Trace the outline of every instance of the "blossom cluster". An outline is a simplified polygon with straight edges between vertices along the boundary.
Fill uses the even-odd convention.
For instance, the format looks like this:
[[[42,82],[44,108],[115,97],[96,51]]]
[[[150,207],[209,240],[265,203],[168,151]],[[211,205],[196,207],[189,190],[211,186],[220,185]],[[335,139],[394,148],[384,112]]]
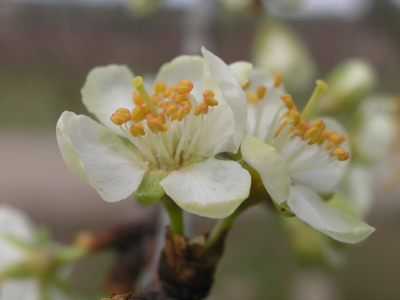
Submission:
[[[213,218],[224,218],[229,216],[250,196],[251,183],[259,180],[278,210],[289,216],[296,216],[316,229],[339,241],[353,243],[361,241],[375,230],[369,225],[331,206],[324,198],[334,192],[345,172],[349,156],[345,129],[335,120],[330,117],[312,121],[308,118],[320,95],[327,87],[323,81],[317,81],[317,87],[307,106],[301,112],[285,91],[279,74],[255,68],[248,62],[238,62],[228,65],[215,55],[203,48],[202,56],[180,56],[162,66],[152,84],[133,74],[127,67],[113,65],[96,68],[90,72],[82,91],[82,99],[89,112],[96,116],[99,123],[86,116],[65,111],[57,122],[57,139],[63,157],[70,170],[80,179],[94,187],[104,201],[115,202],[133,195],[139,203],[152,204],[166,195],[184,210],[202,216]],[[229,159],[220,153],[228,153],[237,160]]]

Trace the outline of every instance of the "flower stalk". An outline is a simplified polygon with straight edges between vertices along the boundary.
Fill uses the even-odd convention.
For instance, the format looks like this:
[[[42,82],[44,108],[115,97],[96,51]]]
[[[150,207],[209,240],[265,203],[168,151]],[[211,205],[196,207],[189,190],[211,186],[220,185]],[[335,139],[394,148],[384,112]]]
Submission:
[[[184,236],[184,229],[183,212],[181,208],[175,204],[175,203],[171,198],[166,195],[164,195],[160,200],[168,215],[170,220],[170,224],[171,232],[178,235]]]

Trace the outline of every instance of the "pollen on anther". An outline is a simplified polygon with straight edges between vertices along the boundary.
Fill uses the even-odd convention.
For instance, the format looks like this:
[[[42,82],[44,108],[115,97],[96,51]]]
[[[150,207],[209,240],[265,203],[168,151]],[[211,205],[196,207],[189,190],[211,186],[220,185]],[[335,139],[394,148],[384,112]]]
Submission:
[[[336,148],[332,151],[331,156],[336,156],[339,161],[344,161],[348,159],[349,157],[349,153],[340,148]]]
[[[161,81],[154,83],[154,92],[157,93],[163,93],[167,88],[166,83],[162,81]]]
[[[267,88],[264,86],[259,86],[256,91],[256,93],[259,99],[265,98],[264,97],[267,91]]]
[[[288,109],[292,109],[294,106],[294,104],[292,100],[292,96],[288,94],[284,94],[280,96],[281,99],[284,103],[287,108]]]
[[[281,83],[282,79],[281,74],[276,71],[274,71],[273,74],[274,78],[273,83],[274,87],[279,87],[279,86]]]
[[[130,127],[130,132],[132,136],[136,137],[140,135],[143,136],[145,135],[145,133],[143,125],[140,123],[136,123]]]

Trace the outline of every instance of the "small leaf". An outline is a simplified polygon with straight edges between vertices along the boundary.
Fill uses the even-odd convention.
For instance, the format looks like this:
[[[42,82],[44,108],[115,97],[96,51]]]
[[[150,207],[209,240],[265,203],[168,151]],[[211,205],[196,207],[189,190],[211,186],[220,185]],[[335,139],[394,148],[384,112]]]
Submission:
[[[154,171],[150,171],[145,174],[141,183],[136,192],[134,198],[135,196],[136,201],[144,205],[150,205],[154,203],[160,199],[165,193],[164,189],[158,184],[169,174],[166,172]]]

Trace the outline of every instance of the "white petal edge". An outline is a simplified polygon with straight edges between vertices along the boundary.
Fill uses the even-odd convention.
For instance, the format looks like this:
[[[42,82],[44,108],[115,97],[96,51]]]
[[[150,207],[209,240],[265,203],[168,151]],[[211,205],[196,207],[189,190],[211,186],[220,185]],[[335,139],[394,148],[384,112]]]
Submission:
[[[318,192],[325,193],[329,193],[335,190],[345,174],[349,165],[352,155],[349,143],[349,138],[346,130],[339,122],[332,118],[325,118],[321,118],[326,125],[326,129],[331,129],[345,136],[346,141],[340,145],[340,148],[350,153],[350,158],[345,161],[340,161],[336,160],[329,164],[318,168],[312,169],[306,171],[298,172],[291,176],[293,180],[300,184],[305,185],[309,187]],[[313,124],[313,119],[309,122]]]
[[[91,70],[87,76],[85,84],[81,90],[82,100],[88,111],[94,114],[101,123],[118,135],[122,135],[120,129],[113,123],[110,120],[111,115],[119,108],[133,109],[134,105],[132,101],[132,95],[135,90],[131,85],[134,75],[127,66],[109,65],[109,66],[97,67]]]
[[[30,243],[34,242],[35,229],[34,225],[30,221],[23,213],[18,210],[4,204],[0,206],[0,271],[7,267],[9,265],[15,263],[19,261],[23,258],[25,254],[19,249],[4,239],[4,235],[11,235],[25,242]]]
[[[225,145],[223,149],[217,147],[215,152],[231,152],[236,153],[239,147],[244,134],[247,117],[247,101],[244,92],[239,85],[233,73],[225,63],[218,57],[204,48],[204,47],[201,48],[205,61],[205,71],[209,71],[213,80],[220,89],[225,100],[232,111],[233,115],[233,135],[230,142]]]
[[[136,191],[148,169],[147,165],[136,156],[133,151],[126,145],[122,139],[103,126],[83,115],[78,116],[71,112],[64,112],[59,119],[57,129],[60,135],[66,135],[70,140],[74,153],[79,157],[85,172],[91,184],[105,201],[110,202],[115,202],[126,198]],[[69,153],[62,148],[65,144],[59,144],[61,152]]]
[[[287,203],[290,208],[296,215],[300,219],[307,223],[311,226],[338,241],[351,244],[360,242],[369,236],[375,229],[367,224],[331,206],[325,202],[312,190],[303,186],[292,186],[290,196]]]
[[[224,161],[211,158],[204,161],[193,164],[176,171],[171,172],[160,184],[164,189],[167,195],[171,197],[181,208],[191,213],[211,218],[223,218],[228,216],[233,213],[240,204],[248,197],[251,183],[251,177],[248,171],[242,168],[239,163],[232,161]]]
[[[287,164],[274,147],[269,146],[262,141],[248,134],[245,134],[241,146],[241,151],[242,157],[247,164],[258,172],[267,191],[276,203],[280,204],[288,199],[290,192],[290,184],[289,169]]]
[[[229,64],[229,67],[233,73],[239,84],[242,89],[249,81],[249,77],[251,72],[253,68],[253,66],[250,62],[242,61],[239,61]]]
[[[87,175],[82,162],[79,156],[74,150],[73,146],[69,137],[64,132],[64,123],[61,117],[60,117],[57,123],[56,128],[56,134],[57,140],[61,154],[65,162],[73,174],[79,179],[86,183],[90,184],[90,181]]]

